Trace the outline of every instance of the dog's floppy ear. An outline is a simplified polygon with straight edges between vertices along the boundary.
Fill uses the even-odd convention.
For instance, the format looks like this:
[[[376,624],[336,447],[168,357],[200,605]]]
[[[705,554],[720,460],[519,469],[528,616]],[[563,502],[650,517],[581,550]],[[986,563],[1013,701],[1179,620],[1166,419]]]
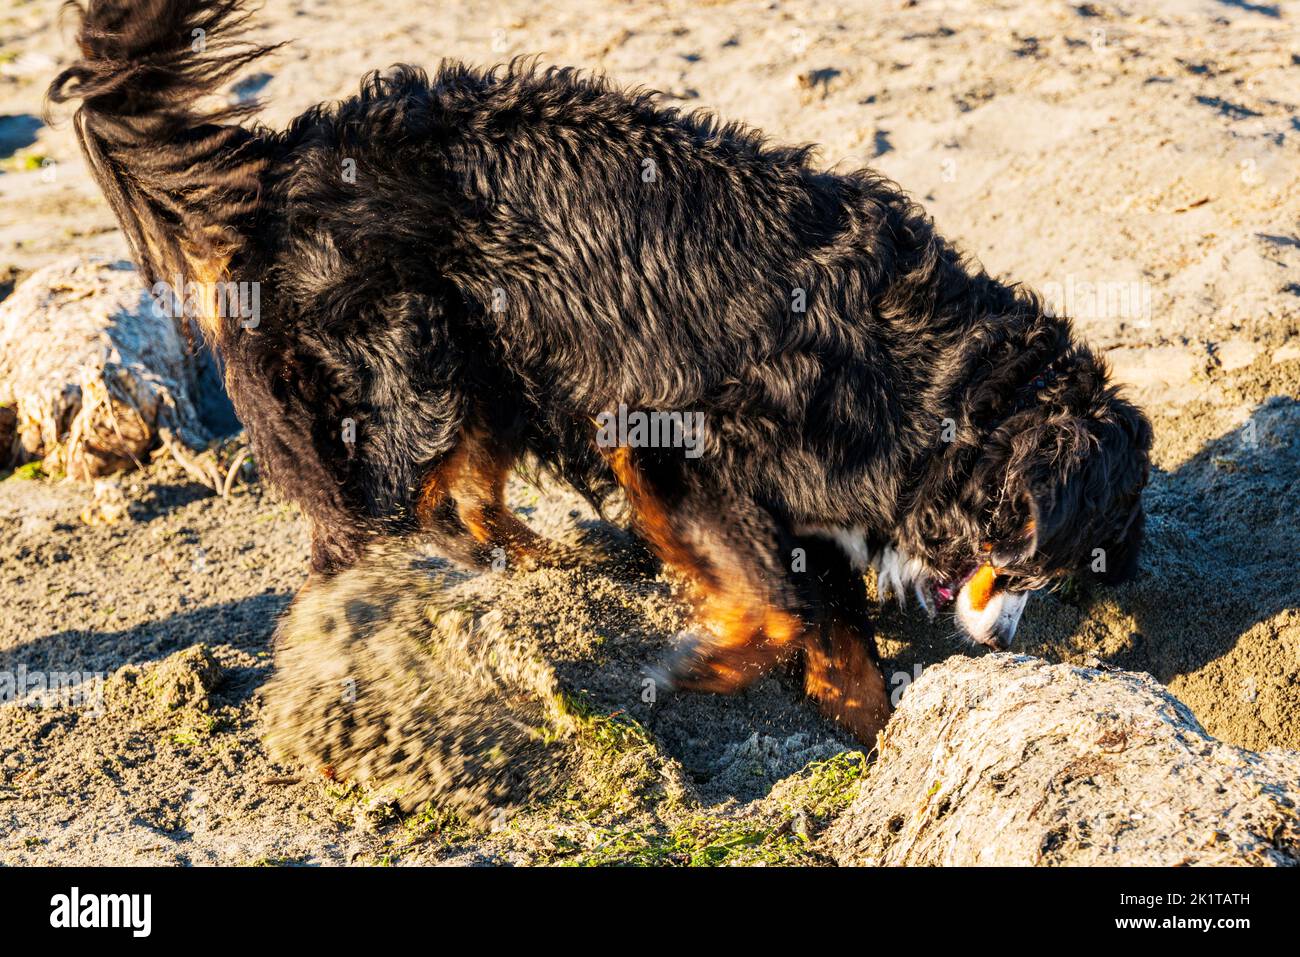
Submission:
[[[1116,499],[1113,509],[1114,520],[1110,532],[1101,546],[1101,554],[1094,553],[1092,572],[1103,584],[1116,585],[1128,580],[1135,574],[1145,535],[1145,515],[1142,502],[1142,492],[1150,478],[1150,450],[1152,438],[1150,423],[1139,410],[1126,403],[1117,403],[1116,414],[1119,428],[1109,441],[1120,446],[1113,458],[1116,465],[1111,481],[1114,487],[1131,490]]]
[[[1143,522],[1140,493],[1148,478],[1149,425],[1137,409],[1112,397],[1103,414],[1088,416],[1052,415],[1017,433],[1011,441],[997,510],[991,527],[992,561],[1001,566],[1040,564],[1059,569],[1068,566],[1089,570],[1104,582],[1116,583],[1133,574],[1142,540]]]
[[[1009,438],[988,533],[991,562],[1001,567],[1024,566],[1047,543],[1051,542],[1062,524],[1068,520],[1078,506],[1077,499],[1082,491],[1076,477],[1094,446],[1085,423],[1069,415],[1041,416],[1031,425],[1021,427]]]

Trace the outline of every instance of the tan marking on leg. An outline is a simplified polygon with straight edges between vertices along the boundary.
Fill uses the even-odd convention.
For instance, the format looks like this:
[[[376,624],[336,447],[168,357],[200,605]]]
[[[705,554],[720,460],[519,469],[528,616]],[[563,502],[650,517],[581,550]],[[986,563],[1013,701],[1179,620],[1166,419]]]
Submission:
[[[194,317],[203,336],[210,343],[218,342],[222,327],[220,284],[229,281],[229,255],[208,259],[202,259],[187,253],[185,261],[189,272],[189,276],[163,277],[165,281],[173,284],[180,280],[182,287],[173,291],[185,304],[188,300],[186,286],[189,282],[195,283],[198,291],[198,315]]]
[[[663,561],[678,570],[696,584],[703,585],[712,577],[699,560],[699,556],[680,539],[673,527],[670,511],[631,462],[630,448],[619,447],[612,450],[601,450],[611,467],[617,481],[624,491],[632,508],[635,525]]]
[[[450,481],[464,466],[466,451],[466,444],[462,442],[436,467],[428,473],[422,484],[421,491],[416,504],[416,516],[422,527],[430,525],[438,511],[446,504],[451,502]]]
[[[679,687],[686,690],[728,694],[741,690],[796,653],[802,628],[800,621],[788,612],[766,605],[739,591],[724,591],[706,596],[699,609],[699,616],[706,631],[698,648],[686,650],[674,677]]]
[[[516,516],[505,503],[504,489],[507,475],[516,458],[482,430],[467,430],[453,452],[425,478],[416,507],[417,520],[427,527],[445,504],[452,503],[461,522],[475,540],[486,546],[504,548],[510,559],[525,567],[561,563],[571,559],[566,550],[537,534]]]

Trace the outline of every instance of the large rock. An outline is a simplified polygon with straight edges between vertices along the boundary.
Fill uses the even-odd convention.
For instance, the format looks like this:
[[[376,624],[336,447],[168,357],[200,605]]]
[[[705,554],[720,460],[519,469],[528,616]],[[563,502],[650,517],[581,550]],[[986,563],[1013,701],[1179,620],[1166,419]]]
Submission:
[[[130,262],[70,259],[52,264],[34,273],[0,305],[0,406],[11,409],[0,423],[0,467],[43,458],[47,472],[64,471],[75,479],[86,480],[142,463],[159,443],[177,443],[192,449],[203,449],[209,438],[196,405],[200,372],[173,320],[155,313],[153,302]]]
[[[1300,752],[1286,751],[1251,752],[1208,737],[1188,708],[1148,675],[1051,664],[1025,656],[993,655],[979,658],[955,657],[927,671],[908,691],[879,741],[879,758],[856,799],[826,834],[827,848],[841,863],[867,865],[1068,865],[1300,864]]]

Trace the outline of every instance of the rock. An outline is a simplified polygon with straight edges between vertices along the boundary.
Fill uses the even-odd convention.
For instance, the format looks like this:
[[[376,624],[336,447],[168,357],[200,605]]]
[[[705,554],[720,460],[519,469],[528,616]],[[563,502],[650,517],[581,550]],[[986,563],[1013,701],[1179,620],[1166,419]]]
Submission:
[[[1238,864],[1293,865],[1300,863],[1300,753],[1280,750],[1255,753],[1210,738],[1189,710],[1149,675],[1069,666],[1016,655],[991,655],[978,658],[955,657],[927,671],[910,687],[879,742],[879,758],[854,801],[826,833],[827,850],[843,865],[1127,865]]]
[[[1270,360],[1272,364],[1278,364],[1293,361],[1300,359],[1300,345],[1288,343],[1277,349],[1272,353]]]
[[[44,458],[46,471],[88,480],[140,464],[162,441],[173,440],[191,449],[204,449],[209,439],[197,406],[197,366],[173,320],[155,313],[153,302],[130,262],[75,258],[56,262],[32,274],[0,306],[0,407],[12,407],[9,444],[5,444],[6,422],[0,415],[0,451],[10,449],[13,464]]]
[[[116,523],[128,514],[128,502],[122,489],[112,480],[95,480],[92,500],[84,506],[80,514],[81,520],[88,525],[107,525]]]

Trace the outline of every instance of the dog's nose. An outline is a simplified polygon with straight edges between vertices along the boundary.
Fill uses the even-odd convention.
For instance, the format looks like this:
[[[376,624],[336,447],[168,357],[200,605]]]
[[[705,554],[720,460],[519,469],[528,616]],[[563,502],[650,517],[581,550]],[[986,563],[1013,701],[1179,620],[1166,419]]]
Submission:
[[[1009,649],[1014,637],[1014,630],[995,627],[993,630],[978,639],[979,643],[994,651],[1005,651]]]

